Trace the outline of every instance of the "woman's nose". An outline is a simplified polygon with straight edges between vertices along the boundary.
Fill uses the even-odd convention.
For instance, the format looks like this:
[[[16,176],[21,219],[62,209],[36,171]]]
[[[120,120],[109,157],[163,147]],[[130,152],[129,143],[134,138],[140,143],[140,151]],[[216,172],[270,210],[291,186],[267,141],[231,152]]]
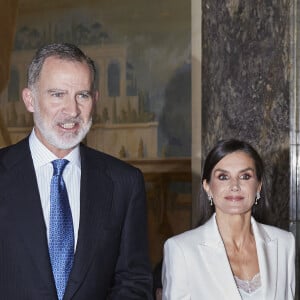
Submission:
[[[236,179],[232,179],[230,182],[230,187],[231,191],[239,191],[240,189],[239,181]]]

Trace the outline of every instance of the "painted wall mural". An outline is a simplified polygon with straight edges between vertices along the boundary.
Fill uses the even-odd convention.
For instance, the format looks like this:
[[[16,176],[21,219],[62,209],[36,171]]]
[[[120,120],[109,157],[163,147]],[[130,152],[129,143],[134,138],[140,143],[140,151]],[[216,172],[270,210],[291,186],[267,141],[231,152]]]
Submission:
[[[100,92],[100,97],[94,117],[94,126],[87,138],[88,145],[122,158],[161,157],[171,156],[182,157],[190,157],[191,137],[190,114],[191,103],[190,26],[190,1],[173,0],[155,1],[142,1],[132,0],[124,2],[120,0],[90,1],[55,1],[44,3],[34,0],[20,2],[20,8],[14,47],[9,85],[0,97],[0,105],[13,142],[27,134],[32,125],[31,115],[26,112],[20,97],[21,91],[26,84],[26,68],[36,48],[50,42],[69,42],[77,44],[95,61],[98,72],[97,84]]]

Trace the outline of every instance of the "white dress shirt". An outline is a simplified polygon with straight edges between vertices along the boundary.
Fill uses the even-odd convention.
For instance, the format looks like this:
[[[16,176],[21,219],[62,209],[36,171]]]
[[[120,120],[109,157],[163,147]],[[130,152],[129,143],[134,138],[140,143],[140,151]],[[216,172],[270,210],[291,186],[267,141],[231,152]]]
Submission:
[[[44,146],[36,136],[36,135],[33,129],[29,139],[29,143],[38,185],[40,196],[43,213],[47,231],[47,237],[49,241],[50,205],[50,185],[53,172],[53,167],[51,162],[56,159],[59,159],[53,153]],[[73,220],[74,236],[74,252],[77,244],[79,226],[80,206],[80,191],[81,169],[80,155],[79,146],[78,146],[70,152],[64,159],[70,160],[65,168],[63,174],[63,178],[65,182],[68,193],[69,202]]]

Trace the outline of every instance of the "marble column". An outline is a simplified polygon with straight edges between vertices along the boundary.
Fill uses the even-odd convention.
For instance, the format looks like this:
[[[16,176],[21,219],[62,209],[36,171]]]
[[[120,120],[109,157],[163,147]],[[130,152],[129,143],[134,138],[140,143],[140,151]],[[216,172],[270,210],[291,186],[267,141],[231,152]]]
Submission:
[[[202,33],[202,152],[204,157],[217,140],[227,138],[236,138],[248,141],[259,151],[265,162],[268,170],[270,196],[275,212],[274,224],[289,229],[289,184],[290,180],[289,155],[290,148],[289,125],[289,113],[291,77],[290,70],[290,41],[291,37],[290,18],[290,1],[260,1],[234,0],[230,1],[206,0],[202,3],[203,28]]]
[[[299,116],[300,102],[299,94],[300,96],[300,0],[295,0],[293,9],[291,15],[291,25],[294,39],[292,39],[291,46],[291,60],[293,79],[291,83],[290,115],[290,172],[291,176],[290,187],[290,228],[296,237],[296,243],[297,255],[296,259],[297,293],[297,299],[300,299],[299,279],[300,271],[299,259],[300,249],[300,179],[299,175],[300,165],[300,138],[299,134],[300,122]]]
[[[266,164],[268,180],[268,189],[274,213],[273,224],[279,227],[292,231],[297,238],[297,251],[299,252],[299,197],[300,188],[299,165],[300,161],[299,116],[299,78],[298,74],[300,66],[297,55],[300,57],[300,46],[295,47],[295,32],[300,32],[300,26],[295,31],[296,19],[300,19],[300,14],[295,14],[296,4],[299,0],[280,0],[276,1],[244,0],[202,0],[202,124],[201,151],[202,159],[206,156],[209,150],[219,139],[230,138],[242,139],[248,141],[258,150]],[[297,261],[297,271],[299,266]]]

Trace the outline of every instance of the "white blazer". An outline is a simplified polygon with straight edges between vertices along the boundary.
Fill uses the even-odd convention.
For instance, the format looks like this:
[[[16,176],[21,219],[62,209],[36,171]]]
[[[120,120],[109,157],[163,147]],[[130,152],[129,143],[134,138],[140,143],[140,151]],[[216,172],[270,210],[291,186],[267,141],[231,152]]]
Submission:
[[[226,253],[222,239],[219,233],[216,221],[214,214],[204,225],[171,238],[167,240],[164,246],[164,257],[162,274],[163,290],[163,300],[240,300],[242,299],[237,288]],[[263,294],[263,299],[257,300],[292,300],[295,296],[295,240],[293,234],[275,227],[261,224],[257,222],[252,217],[251,222],[256,243]]]

